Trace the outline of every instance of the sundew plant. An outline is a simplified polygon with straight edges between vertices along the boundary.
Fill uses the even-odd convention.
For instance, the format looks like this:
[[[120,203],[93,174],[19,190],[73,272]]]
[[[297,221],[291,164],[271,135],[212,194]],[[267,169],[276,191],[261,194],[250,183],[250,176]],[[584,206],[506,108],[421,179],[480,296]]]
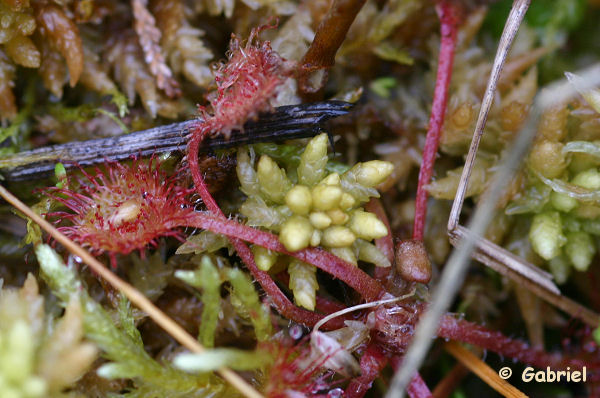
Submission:
[[[5,200],[0,215],[0,397],[269,397],[488,396],[495,390],[505,396],[595,396],[600,394],[600,265],[600,69],[599,65],[600,3],[594,0],[251,0],[199,1],[176,0],[0,0],[0,194]],[[130,151],[125,157],[102,152],[93,162],[73,162],[69,154],[84,155],[120,136],[154,128],[153,133],[181,121],[189,121],[169,150]],[[479,237],[470,232],[469,219],[491,203],[492,218]],[[33,164],[54,167],[53,175],[31,172],[27,181],[13,181],[12,171],[31,169]],[[325,118],[305,124],[306,110],[319,103]],[[572,380],[544,383],[542,378],[561,370]],[[433,326],[422,326],[441,301],[444,307]],[[423,329],[435,337],[428,350],[418,338]],[[541,370],[530,383],[520,377],[525,368]],[[507,167],[505,159],[523,152],[525,156]],[[499,191],[496,180],[514,171]],[[532,144],[514,147],[530,134]],[[285,109],[288,125],[277,121]],[[475,247],[465,253],[464,241]]]

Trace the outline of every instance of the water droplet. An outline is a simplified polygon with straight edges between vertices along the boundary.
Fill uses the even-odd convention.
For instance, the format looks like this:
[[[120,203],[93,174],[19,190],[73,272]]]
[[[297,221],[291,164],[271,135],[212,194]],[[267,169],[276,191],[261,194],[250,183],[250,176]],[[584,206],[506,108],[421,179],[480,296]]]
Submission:
[[[296,340],[300,339],[303,335],[303,328],[299,325],[294,325],[290,327],[288,332],[291,338],[292,338],[295,340]]]
[[[344,391],[340,388],[336,388],[331,390],[327,393],[327,398],[341,398],[343,395]]]

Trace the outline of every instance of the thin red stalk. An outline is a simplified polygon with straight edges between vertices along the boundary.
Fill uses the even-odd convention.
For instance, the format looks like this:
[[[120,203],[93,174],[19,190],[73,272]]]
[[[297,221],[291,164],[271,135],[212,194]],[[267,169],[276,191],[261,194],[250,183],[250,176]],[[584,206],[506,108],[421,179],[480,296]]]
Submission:
[[[344,398],[362,398],[371,387],[375,379],[377,379],[383,369],[387,365],[388,361],[383,350],[378,344],[371,342],[364,353],[360,360],[361,376],[352,379],[345,391]]]
[[[419,373],[416,373],[407,388],[407,395],[411,398],[432,398],[433,396],[430,390],[424,381],[421,377]]]
[[[263,247],[268,249],[294,257],[306,263],[313,265],[322,270],[341,280],[361,294],[364,299],[371,301],[378,300],[385,291],[382,285],[359,268],[322,249],[314,248],[308,248],[294,252],[288,251],[279,241],[277,236],[270,233],[249,227],[232,220],[227,219],[222,216],[217,217],[201,213],[197,213],[185,220],[185,225],[176,225],[172,227],[185,226],[205,229],[234,238],[232,242],[241,258],[246,261],[245,255],[256,267],[251,251],[242,243],[248,254],[242,254],[234,242],[241,242],[240,239]],[[255,268],[262,272],[272,281],[269,275]],[[255,276],[260,283],[259,278]]]
[[[348,307],[336,301],[328,299],[324,297],[317,295],[316,298],[316,304],[315,306],[317,310],[324,313],[329,314],[343,310]],[[342,317],[342,319],[349,319],[345,317]]]
[[[433,396],[430,390],[418,372],[413,376],[406,390],[407,394],[410,398],[432,398]],[[397,372],[401,364],[402,360],[401,356],[396,355],[391,358],[390,362],[394,371]]]
[[[436,8],[440,21],[441,40],[433,102],[423,154],[423,158],[418,180],[415,215],[413,230],[413,240],[423,240],[427,208],[427,194],[425,187],[431,179],[447,105],[449,83],[451,79],[458,24],[458,5],[449,0],[441,0]]]
[[[492,351],[505,357],[509,357],[539,368],[563,369],[569,366],[580,369],[584,366],[588,366],[588,377],[592,380],[599,380],[600,374],[597,370],[600,363],[590,363],[580,359],[574,358],[566,358],[559,354],[551,354],[541,350],[533,348],[525,342],[507,337],[500,332],[492,331],[484,327],[455,317],[450,315],[445,315],[441,320],[438,332],[438,337],[450,339],[474,345],[484,349]]]
[[[394,264],[394,246],[391,227],[386,213],[381,201],[377,198],[372,198],[365,206],[366,210],[373,213],[386,225],[388,232],[387,236],[375,240],[376,247],[386,256],[390,263]],[[374,274],[375,279],[382,281],[386,279],[390,274],[391,268],[387,267],[375,267]]]
[[[295,305],[289,300],[272,279],[269,274],[259,269],[255,263],[253,254],[246,244],[234,235],[228,235],[232,244],[240,257],[247,267],[253,276],[267,293],[280,313],[284,316],[296,322],[310,326],[314,326],[323,316],[310,311],[305,310]],[[226,221],[225,216],[208,190],[203,177],[200,171],[198,161],[198,153],[199,147],[208,130],[199,127],[190,140],[188,152],[188,160],[194,183],[199,194],[209,211]],[[324,327],[334,329],[343,327],[343,320],[337,318],[328,322]]]

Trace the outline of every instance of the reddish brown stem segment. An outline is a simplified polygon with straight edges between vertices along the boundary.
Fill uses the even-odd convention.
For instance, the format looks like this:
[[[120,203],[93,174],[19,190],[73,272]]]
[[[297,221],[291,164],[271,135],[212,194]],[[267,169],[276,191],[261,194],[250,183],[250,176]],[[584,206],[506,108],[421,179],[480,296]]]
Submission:
[[[442,0],[436,8],[440,19],[441,39],[437,73],[432,107],[423,155],[422,163],[419,175],[417,188],[415,216],[413,230],[413,240],[423,240],[427,208],[427,194],[425,187],[431,179],[447,105],[449,83],[451,79],[459,16],[459,6],[450,0]]]
[[[413,376],[408,386],[406,391],[409,398],[432,398],[433,396],[429,388],[418,372]],[[401,364],[402,360],[401,356],[396,355],[391,358],[391,364],[394,371],[397,372]]]
[[[380,346],[378,344],[371,342],[360,360],[361,376],[352,379],[345,391],[344,398],[362,398],[371,387],[375,379],[377,379],[383,369],[387,365],[388,360]]]
[[[308,74],[317,70],[333,67],[335,60],[335,56],[339,48],[343,42],[350,27],[366,0],[334,0],[332,5],[318,27],[313,41],[300,63],[302,76],[300,87],[310,91],[305,81]]]
[[[599,380],[600,374],[597,370],[599,365],[598,363],[591,363],[575,358],[566,358],[559,354],[553,354],[537,349],[533,348],[523,341],[509,338],[498,332],[492,331],[482,326],[460,319],[458,319],[450,315],[446,315],[441,320],[438,332],[438,337],[449,339],[471,344],[496,353],[503,356],[519,360],[520,362],[544,369],[548,366],[553,369],[562,369],[570,366],[573,368],[581,368],[586,365],[588,369],[588,378],[591,380]]]
[[[407,395],[411,398],[432,398],[432,394],[430,390],[424,381],[418,372],[412,379],[410,383],[407,388]]]
[[[333,4],[321,22],[316,32],[314,39],[301,62],[302,68],[307,71],[314,71],[319,69],[332,67],[335,62],[335,55],[343,42],[350,27],[359,11],[367,0],[334,0]]]
[[[185,221],[185,225],[177,225],[172,227],[186,226],[206,229],[216,233],[222,234],[238,240],[243,240],[286,255],[294,257],[304,262],[315,266],[320,269],[341,280],[353,288],[367,300],[372,301],[379,299],[384,292],[383,286],[359,268],[326,251],[316,248],[309,248],[294,252],[288,251],[279,241],[277,236],[270,233],[252,228],[227,219],[221,215],[217,217],[201,213],[197,213]],[[249,254],[248,260],[255,266],[252,254],[244,244]],[[239,252],[238,248],[234,245],[240,256],[246,262],[245,254]],[[267,274],[268,279],[272,280]]]

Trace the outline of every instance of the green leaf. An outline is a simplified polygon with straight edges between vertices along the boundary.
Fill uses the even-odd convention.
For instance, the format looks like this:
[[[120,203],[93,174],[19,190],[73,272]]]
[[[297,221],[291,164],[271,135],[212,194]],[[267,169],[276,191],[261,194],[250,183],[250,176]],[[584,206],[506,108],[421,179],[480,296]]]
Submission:
[[[219,272],[212,262],[209,256],[203,256],[198,270],[190,271],[179,270],[175,272],[175,276],[194,287],[202,290],[202,294],[201,298],[203,305],[202,315],[199,332],[199,339],[205,347],[213,347],[218,320],[221,307],[221,297],[220,293],[221,287],[221,282]]]
[[[141,391],[151,391],[154,396],[182,397],[195,396],[200,397],[210,395],[223,389],[223,382],[214,375],[193,376],[167,365],[161,365],[146,352],[133,321],[127,300],[123,298],[118,309],[123,329],[117,327],[113,319],[102,306],[91,298],[77,277],[74,269],[65,266],[60,256],[47,245],[40,244],[34,249],[40,265],[41,275],[55,295],[65,304],[72,295],[78,295],[83,309],[84,330],[87,338],[98,345],[104,351],[104,357],[113,362],[102,367],[101,374],[116,378],[132,378],[135,388],[128,396],[144,396],[137,393]]]
[[[228,269],[227,274],[230,282],[233,287],[233,294],[242,304],[248,312],[251,321],[255,329],[256,336],[259,341],[263,341],[269,338],[272,332],[272,327],[268,309],[263,306],[255,289],[250,279],[245,273],[238,269]]]

